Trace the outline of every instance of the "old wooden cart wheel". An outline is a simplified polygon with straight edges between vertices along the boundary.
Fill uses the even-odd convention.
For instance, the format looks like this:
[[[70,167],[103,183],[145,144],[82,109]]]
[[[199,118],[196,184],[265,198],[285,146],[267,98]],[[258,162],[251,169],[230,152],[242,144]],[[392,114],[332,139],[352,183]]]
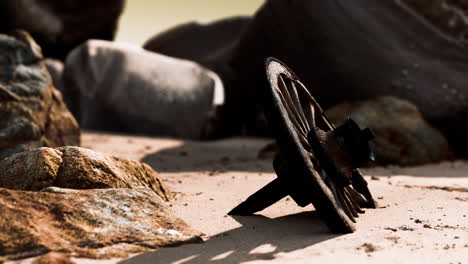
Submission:
[[[305,206],[311,203],[332,232],[337,233],[349,233],[355,230],[354,223],[364,207],[375,208],[375,203],[367,187],[367,183],[357,167],[374,158],[367,141],[374,137],[369,129],[361,130],[354,121],[350,119],[344,124],[337,128],[329,121],[323,110],[295,74],[279,61],[273,58],[268,58],[266,67],[270,88],[267,94],[272,98],[267,98],[265,105],[267,119],[275,135],[280,151],[274,162],[274,167],[278,178],[252,196],[245,202],[234,209],[230,214],[249,214],[263,209],[285,196],[290,195],[299,206]]]

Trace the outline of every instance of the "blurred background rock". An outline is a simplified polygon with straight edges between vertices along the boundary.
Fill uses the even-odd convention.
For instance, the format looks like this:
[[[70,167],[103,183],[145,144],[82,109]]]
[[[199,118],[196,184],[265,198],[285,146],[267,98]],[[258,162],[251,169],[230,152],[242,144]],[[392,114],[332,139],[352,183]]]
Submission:
[[[238,15],[251,15],[259,8],[264,1],[262,0],[238,0],[234,1],[228,0],[204,0],[196,1],[176,0],[168,1],[158,0],[156,1],[138,0],[127,1],[126,7],[120,21],[119,29],[117,33],[117,41],[123,41],[137,44],[141,44],[157,33],[166,30],[171,27],[194,20],[205,22]]]

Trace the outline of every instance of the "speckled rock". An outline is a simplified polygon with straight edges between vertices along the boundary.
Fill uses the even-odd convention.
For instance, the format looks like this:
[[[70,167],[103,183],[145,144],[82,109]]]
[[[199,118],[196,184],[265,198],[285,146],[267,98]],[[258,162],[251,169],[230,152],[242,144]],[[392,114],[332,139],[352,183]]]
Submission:
[[[327,113],[332,122],[336,124],[340,124],[349,116],[355,120],[362,127],[370,127],[377,137],[371,142],[376,158],[377,164],[417,165],[451,159],[452,155],[447,142],[443,135],[437,130],[430,126],[423,118],[420,112],[416,106],[407,101],[393,97],[380,97],[370,100],[352,103],[343,103],[329,109]]]
[[[60,59],[64,59],[70,50],[89,39],[98,39],[113,40],[116,32],[119,18],[125,6],[125,0],[102,0],[98,1],[90,0],[69,0],[65,1],[43,0],[2,0],[0,3],[0,32],[7,33],[12,30],[19,29],[27,30],[37,41],[44,51],[45,57],[52,57]]]
[[[467,8],[467,0],[416,0],[382,1],[356,0],[352,1],[268,0],[258,10],[240,40],[233,57],[229,62],[239,81],[235,86],[226,85],[226,119],[233,124],[249,121],[254,114],[256,104],[261,104],[266,84],[264,60],[270,56],[279,59],[294,71],[322,107],[327,108],[346,101],[355,101],[390,95],[407,100],[416,105],[429,124],[441,131],[458,157],[468,157],[468,74]]]
[[[65,97],[68,104],[83,128],[160,136],[199,139],[210,133],[210,125],[218,107],[224,103],[224,90],[223,85],[217,74],[193,62],[174,58],[152,52],[147,51],[138,46],[126,43],[119,43],[97,40],[90,40],[72,51],[65,61],[64,82],[66,88]]]
[[[54,88],[50,76],[42,62],[41,50],[27,33],[17,32],[17,38],[5,35],[0,35],[0,152],[0,158],[28,149],[46,146],[51,147],[80,144],[80,130],[78,124],[64,103],[60,92]]]
[[[57,149],[47,148],[41,148],[30,151],[20,153],[0,161],[0,188],[5,188],[18,190],[37,191],[47,187],[54,186],[63,188],[80,189],[113,188],[135,188],[139,186],[144,186],[149,188],[164,200],[168,201],[171,197],[171,193],[164,185],[156,172],[146,164],[118,157],[110,156],[87,149],[76,147],[62,147]]]
[[[161,198],[148,188],[141,187],[136,189],[73,190],[56,188],[49,188],[41,192],[31,192],[0,189],[0,211],[3,215],[0,219],[0,260],[14,260],[28,258],[43,255],[50,252],[57,252],[73,257],[96,258],[104,258],[125,257],[129,254],[142,252],[161,247],[172,246],[192,242],[200,242],[199,233],[190,228],[185,222],[177,218]]]

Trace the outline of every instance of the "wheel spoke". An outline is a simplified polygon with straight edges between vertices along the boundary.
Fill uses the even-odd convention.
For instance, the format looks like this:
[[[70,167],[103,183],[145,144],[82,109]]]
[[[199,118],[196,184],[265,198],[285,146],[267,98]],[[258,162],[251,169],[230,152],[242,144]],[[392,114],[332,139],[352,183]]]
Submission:
[[[349,208],[350,212],[353,216],[353,217],[357,218],[359,216],[357,211],[356,211],[354,206],[352,202],[346,194],[344,188],[341,188],[341,191],[343,195],[344,201],[345,201],[348,208]]]
[[[336,190],[337,197],[339,202],[340,203],[343,210],[350,219],[352,222],[356,223],[356,221],[353,214],[351,209],[348,204],[344,195],[341,190]]]
[[[290,104],[287,103],[287,98],[285,98],[284,93],[280,91],[278,93],[281,98],[283,105],[284,109],[285,108],[288,115],[289,120],[292,122],[298,134],[301,134],[306,135],[306,131],[305,130],[299,123],[296,116],[290,108]]]
[[[352,188],[348,186],[347,185],[344,189],[344,193],[345,195],[350,201],[354,208],[357,213],[364,213],[364,209],[363,211],[360,206],[358,201],[354,198],[356,197],[352,195],[350,191]]]
[[[353,200],[361,207],[365,207],[367,203],[366,199],[358,192],[355,189],[350,186],[346,186],[345,188],[349,195],[352,199]]]
[[[367,185],[368,185],[366,180],[364,178],[361,173],[358,169],[355,169],[352,173],[352,187],[366,198],[366,206],[364,207],[371,208],[376,208],[376,203],[373,198],[369,190]]]
[[[285,108],[288,115],[289,119],[293,124],[295,128],[296,131],[301,133],[297,133],[303,135],[305,134],[305,130],[301,126],[296,119],[296,116],[293,114],[291,109],[290,108],[289,104],[286,103],[286,100],[281,92],[278,92],[279,96],[280,96],[283,103],[284,108]]]
[[[315,128],[316,126],[316,121],[315,121],[317,118],[315,113],[320,112],[317,107],[319,105],[316,105],[315,101],[308,90],[306,88],[300,81],[296,81],[296,87],[299,86],[298,90],[300,93],[300,97],[304,112],[307,120],[310,125],[310,127]]]
[[[282,93],[284,99],[284,103],[288,105],[291,115],[295,117],[296,122],[300,125],[301,129],[305,136],[308,132],[309,131],[302,120],[296,106],[294,101],[291,97],[291,94],[283,76],[284,75],[279,75],[278,81],[279,87]]]
[[[307,121],[310,125],[311,128],[315,128],[316,127],[316,123],[315,121],[316,117],[315,116],[315,112],[316,112],[314,107],[311,103],[311,102],[305,99],[302,99],[307,102],[305,102],[303,103],[304,107],[303,106],[304,113],[307,119]]]
[[[287,84],[289,89],[291,97],[295,106],[295,108],[301,120],[307,131],[310,131],[310,126],[306,118],[303,110],[303,106],[300,99],[297,88],[294,82],[295,81],[290,80]]]

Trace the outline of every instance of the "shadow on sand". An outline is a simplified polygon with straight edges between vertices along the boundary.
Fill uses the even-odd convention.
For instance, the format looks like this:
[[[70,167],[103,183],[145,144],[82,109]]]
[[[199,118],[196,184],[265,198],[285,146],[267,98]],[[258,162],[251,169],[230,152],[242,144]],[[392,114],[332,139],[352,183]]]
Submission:
[[[190,244],[175,248],[163,248],[153,252],[142,254],[120,262],[120,264],[147,263],[188,263],[192,264],[215,263],[238,263],[255,260],[267,260],[275,258],[276,254],[290,252],[305,248],[313,245],[340,236],[335,234],[331,234],[327,228],[320,219],[315,211],[311,212],[304,212],[272,219],[262,216],[234,217],[242,226],[238,228],[221,233],[210,238],[202,244]]]
[[[272,140],[260,139],[238,138],[232,138],[219,141],[205,142],[185,141],[183,145],[174,148],[164,149],[146,156],[141,161],[146,163],[155,168],[160,172],[189,172],[212,171],[244,171],[267,172],[273,172],[272,163],[272,159],[258,159],[258,152]]]

